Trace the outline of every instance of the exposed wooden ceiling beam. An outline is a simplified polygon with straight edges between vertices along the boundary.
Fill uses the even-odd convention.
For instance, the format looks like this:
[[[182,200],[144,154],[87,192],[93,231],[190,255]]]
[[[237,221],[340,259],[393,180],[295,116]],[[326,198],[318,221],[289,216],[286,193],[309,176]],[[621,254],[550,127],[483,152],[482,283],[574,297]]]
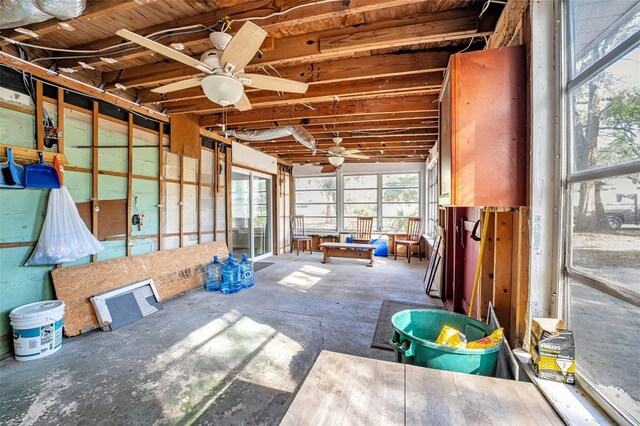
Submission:
[[[361,123],[363,126],[383,120],[390,121],[421,120],[426,122],[425,124],[438,124],[438,117],[437,113],[431,112],[410,112],[408,113],[361,115],[353,115],[337,117],[329,117],[309,119],[292,119],[275,122],[268,121],[256,123],[236,123],[233,127],[237,129],[266,129],[278,126],[296,126],[301,125],[305,126],[320,125],[324,125],[330,128],[341,123]]]
[[[455,39],[467,39],[473,36],[491,35],[490,31],[478,31],[477,8],[472,8],[426,14],[408,18],[395,19],[362,25],[357,28],[351,27],[336,29],[284,38],[274,40],[274,49],[265,53],[260,57],[256,57],[249,66],[244,68],[248,71],[254,71],[260,67],[268,65],[281,66],[311,62],[317,62],[344,57],[353,56],[354,51],[381,49],[400,46],[387,38],[395,32],[403,35],[403,46],[428,42]],[[195,69],[181,64],[169,67],[164,63],[152,65],[145,65],[126,69],[119,77],[117,72],[105,73],[104,80],[109,83],[119,82],[128,87],[148,87],[186,76],[199,76],[204,75]],[[323,40],[336,40],[340,37],[349,37],[356,33],[359,40],[370,38],[365,49],[354,44],[353,51],[335,50],[324,51],[321,46]]]
[[[394,162],[400,163],[401,162],[424,162],[429,156],[428,150],[420,153],[402,154],[390,156],[382,154],[378,156],[372,156],[368,159],[362,159],[346,158],[344,163],[362,163],[383,162],[387,163]],[[278,157],[295,164],[329,164],[327,156],[303,157],[297,157],[281,156],[283,157]]]
[[[62,31],[58,24],[61,22],[66,22],[73,26],[75,22],[87,22],[110,15],[115,12],[120,12],[141,6],[138,2],[130,0],[102,0],[100,1],[94,1],[89,3],[82,14],[76,18],[69,20],[50,19],[46,21],[25,26],[27,28],[35,32],[41,36],[57,31]],[[23,41],[32,38],[28,35],[19,33],[14,30],[8,30],[3,35],[17,41]],[[148,4],[156,2],[158,0],[141,0],[141,3]]]
[[[451,53],[447,51],[435,51],[433,52],[417,52],[381,55],[325,62],[316,64],[307,64],[278,68],[279,77],[307,82],[312,85],[378,78],[387,78],[429,73],[426,77],[435,84],[440,84],[442,80],[441,72],[445,70]],[[147,89],[139,89],[138,96],[143,104],[158,102],[173,102],[205,96],[200,87],[189,89],[163,94],[154,93]],[[124,80],[124,86],[130,83]],[[437,79],[441,80],[436,83]]]
[[[97,99],[103,100],[117,106],[140,114],[158,121],[168,122],[169,118],[165,115],[143,106],[138,105],[121,97],[108,93],[102,91],[92,86],[61,74],[51,74],[45,69],[0,51],[0,63],[15,69],[22,70],[39,79],[50,82],[55,85],[79,92],[84,93]]]
[[[288,93],[280,95],[276,92],[264,91],[250,94],[249,98],[254,109],[299,104],[312,104],[320,102],[327,102],[338,99],[351,99],[356,98],[363,99],[375,97],[380,98],[387,96],[402,96],[431,93],[435,94],[439,93],[442,78],[440,74],[429,73],[424,75],[401,76],[397,77],[367,80],[360,81],[356,84],[348,82],[321,84],[310,86],[306,94],[296,94]],[[170,113],[183,113],[196,112],[200,113],[213,112],[220,112],[224,109],[203,96],[197,99],[189,99],[164,105]]]
[[[415,96],[402,98],[389,98],[373,100],[360,100],[320,103],[313,105],[313,110],[301,105],[295,105],[272,108],[266,108],[242,112],[233,112],[228,114],[227,124],[273,121],[292,119],[318,118],[336,116],[363,115],[389,113],[428,112],[437,112],[437,96]],[[202,115],[200,122],[201,127],[215,126],[222,121],[220,114]]]
[[[405,144],[401,146],[379,146],[349,147],[345,146],[346,149],[356,149],[360,152],[366,153],[371,152],[371,153],[388,152],[431,149],[433,146],[433,142],[417,145],[411,145]],[[294,147],[262,148],[258,148],[263,152],[270,154],[287,155],[299,154],[302,155],[311,154],[307,148],[300,146],[300,148]],[[330,146],[320,146],[315,148],[320,152],[324,152],[336,145]]]
[[[242,19],[264,17],[279,12],[283,9],[303,4],[308,4],[303,8],[299,8],[281,15],[275,15],[265,19],[255,19],[255,23],[259,25],[270,34],[295,26],[303,26],[308,23],[326,20],[343,18],[372,11],[413,4],[421,3],[426,0],[352,0],[348,2],[336,2],[313,4],[309,4],[307,0],[289,2],[286,7],[280,6],[275,0],[260,0],[236,5],[213,11],[190,16],[173,21],[133,31],[144,36],[169,29],[201,24],[212,26],[221,18]],[[188,49],[203,45],[205,49],[209,47],[209,30],[197,33],[164,39],[163,43],[169,44],[175,42],[180,42]],[[102,48],[120,43],[122,38],[114,36],[72,47],[79,50]],[[153,55],[150,51],[145,49],[142,49],[118,56],[119,60],[135,59]],[[105,64],[97,58],[85,61],[99,69]],[[76,67],[78,62],[62,60],[59,65],[65,67]],[[241,22],[233,24],[232,33],[241,26]]]
[[[282,67],[278,67],[278,73],[284,78],[306,82],[311,84],[358,80],[379,77],[387,77],[416,74],[420,73],[445,71],[451,51],[447,51],[419,52],[380,55],[323,62]],[[195,88],[164,95],[154,94],[148,89],[140,89],[139,94],[143,102],[148,103],[164,100],[179,100],[191,97],[190,95],[201,93],[201,88]],[[167,64],[168,69],[154,77],[147,74],[139,78],[146,79],[163,78],[169,81],[183,79],[194,73],[182,65]],[[136,76],[130,77],[124,76],[120,80],[126,86],[136,86],[140,81]],[[188,71],[187,75],[180,72],[177,77],[171,71],[172,66]]]

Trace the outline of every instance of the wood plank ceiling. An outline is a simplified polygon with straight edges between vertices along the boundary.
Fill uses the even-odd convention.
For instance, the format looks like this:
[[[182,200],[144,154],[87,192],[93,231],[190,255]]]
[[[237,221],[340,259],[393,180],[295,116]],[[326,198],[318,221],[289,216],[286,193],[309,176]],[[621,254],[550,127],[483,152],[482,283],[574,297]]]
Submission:
[[[230,34],[236,32],[244,20],[250,20],[268,32],[260,52],[244,70],[248,72],[266,73],[309,83],[307,94],[285,94],[253,89],[245,90],[254,109],[242,113],[231,107],[226,110],[227,129],[265,129],[286,125],[303,125],[315,138],[319,153],[315,155],[292,138],[246,144],[290,162],[328,164],[325,151],[333,145],[331,138],[338,134],[343,138],[342,147],[361,150],[369,160],[346,159],[355,162],[425,161],[439,133],[437,100],[450,54],[461,51],[482,49],[493,32],[503,4],[481,0],[327,0],[321,1],[283,0],[89,0],[83,16],[67,22],[74,30],[70,31],[54,20],[27,26],[40,35],[37,39],[9,30],[3,30],[0,35],[29,44],[75,50],[96,50],[123,43],[114,31],[124,28],[152,38],[163,44],[181,43],[185,53],[198,59],[203,52],[211,48],[208,33],[221,28],[221,18],[228,17],[232,20]],[[23,46],[30,60],[42,65],[74,69],[73,76],[157,109],[171,114],[192,113],[199,115],[201,126],[218,132],[224,109],[206,98],[200,87],[163,94],[155,94],[150,90],[160,85],[200,75],[198,71],[145,49],[127,45],[94,54],[51,51]],[[15,46],[4,43],[1,50],[15,54]],[[95,70],[80,67],[80,60]],[[112,58],[117,62],[109,63],[100,58]]]

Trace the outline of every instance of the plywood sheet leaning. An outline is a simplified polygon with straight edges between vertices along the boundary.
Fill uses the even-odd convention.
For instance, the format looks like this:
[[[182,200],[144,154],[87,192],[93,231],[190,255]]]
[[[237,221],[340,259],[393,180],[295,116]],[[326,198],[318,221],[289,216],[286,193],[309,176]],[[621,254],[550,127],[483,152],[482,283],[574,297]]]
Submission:
[[[161,299],[165,300],[200,286],[204,283],[204,267],[216,254],[221,258],[228,258],[228,250],[225,242],[210,242],[212,243],[108,260],[65,268],[55,269],[51,272],[57,298],[65,302],[64,329],[65,335],[72,336],[97,328],[99,325],[89,298],[97,294],[111,290],[148,278],[153,279]]]

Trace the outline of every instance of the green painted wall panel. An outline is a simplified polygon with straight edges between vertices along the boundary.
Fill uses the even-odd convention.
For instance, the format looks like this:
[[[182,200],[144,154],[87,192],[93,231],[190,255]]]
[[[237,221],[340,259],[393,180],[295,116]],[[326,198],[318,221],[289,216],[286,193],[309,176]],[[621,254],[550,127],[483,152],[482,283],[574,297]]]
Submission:
[[[0,107],[0,144],[18,146],[32,148],[36,148],[35,133],[35,120],[34,115],[21,112],[15,111]]]
[[[45,189],[25,189],[21,190],[7,189],[0,189],[0,242],[4,243],[9,242],[29,242],[38,240],[42,226],[46,213],[46,208],[48,200],[49,190]],[[4,269],[1,274],[4,275]]]
[[[158,148],[133,148],[133,174],[138,175],[154,177],[158,177],[159,168],[158,153]],[[146,144],[144,142],[134,139],[134,146]]]
[[[154,252],[157,251],[157,239],[153,238],[148,239],[137,239],[133,240],[134,244],[131,248],[132,255],[136,255]]]
[[[98,135],[98,146],[106,146],[104,148],[100,148],[98,154],[98,166],[99,170],[112,171],[116,172],[127,173],[128,169],[128,137],[126,127],[121,125],[117,124],[101,119]],[[121,146],[124,148],[106,148],[108,146]],[[101,126],[108,126],[106,128]]]
[[[79,259],[75,261],[69,262],[63,264],[63,267],[69,267],[79,265],[86,264],[91,262],[91,256],[86,256],[86,257]]]
[[[87,202],[91,200],[92,182],[92,175],[89,173],[81,172],[65,171],[64,176],[64,184],[71,195],[75,203]]]
[[[86,115],[79,115],[82,113],[67,110],[65,114],[65,127],[64,131],[65,149],[65,154],[69,161],[69,166],[91,169],[92,165],[92,149],[78,147],[90,147],[92,144],[92,123],[79,119],[81,117],[89,121],[90,116]]]
[[[0,293],[0,336],[5,335],[11,332],[8,315],[11,310],[19,306],[26,304],[55,298],[49,272],[52,268],[48,266],[24,267],[24,263],[31,254],[32,247],[1,248],[0,251]],[[0,346],[0,353],[5,353],[10,347],[11,338],[6,348]]]
[[[98,259],[99,261],[117,258],[126,256],[126,241],[102,241],[102,243],[105,248],[104,250],[98,253]]]
[[[158,198],[159,194],[159,189],[158,182],[140,179],[133,179],[132,184],[132,198],[133,202],[132,209],[132,214],[136,214],[136,204],[134,196],[137,196],[137,209],[139,214],[145,214],[145,218],[142,229],[138,231],[138,227],[134,225],[132,228],[132,235],[151,235],[158,234],[159,230],[159,210],[157,206],[159,202]]]
[[[98,175],[98,199],[102,200],[127,199],[127,188],[128,180],[124,177],[105,175]]]

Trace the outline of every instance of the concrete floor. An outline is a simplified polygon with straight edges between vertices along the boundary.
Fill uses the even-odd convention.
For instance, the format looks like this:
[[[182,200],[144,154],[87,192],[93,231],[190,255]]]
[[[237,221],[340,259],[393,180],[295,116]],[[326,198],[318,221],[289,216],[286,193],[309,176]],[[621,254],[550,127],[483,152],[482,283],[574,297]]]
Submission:
[[[166,302],[164,310],[111,333],[98,331],[65,340],[60,351],[46,358],[29,362],[16,362],[11,357],[0,362],[0,425],[103,424],[108,425],[159,424],[274,425],[279,423],[320,352],[324,349],[385,360],[393,360],[393,352],[369,348],[382,300],[389,299],[437,305],[441,303],[424,295],[421,283],[427,263],[377,258],[374,268],[365,267],[366,262],[349,259],[334,259],[328,264],[322,264],[320,253],[271,257],[266,260],[276,263],[256,273],[256,286],[233,295],[195,291]]]

